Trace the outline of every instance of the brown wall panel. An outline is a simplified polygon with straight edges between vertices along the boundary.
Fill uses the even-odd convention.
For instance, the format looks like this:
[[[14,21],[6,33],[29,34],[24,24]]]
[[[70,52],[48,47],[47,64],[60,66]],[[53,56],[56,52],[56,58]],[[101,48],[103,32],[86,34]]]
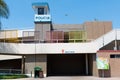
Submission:
[[[108,50],[104,51],[100,51],[97,53],[98,57],[103,57],[108,59],[109,61],[110,68],[109,71],[108,69],[109,73],[108,72],[104,75],[114,77],[119,77],[120,75],[120,69],[119,64],[120,66],[120,58],[110,58],[110,55],[114,55],[119,54],[120,56],[120,51]],[[99,73],[99,75],[102,75],[102,73]]]
[[[112,30],[112,22],[110,22],[104,21],[106,22],[102,21],[104,22],[100,21],[102,22],[96,21],[92,22],[85,22],[84,24],[86,28],[87,36],[88,41],[89,40],[93,40],[96,39],[101,36]]]
[[[25,62],[25,73],[27,74],[31,74],[31,72],[34,73],[34,67],[37,66],[43,67],[42,68],[42,69],[45,75],[47,72],[46,71],[47,67],[46,69],[47,65],[47,59],[46,55],[26,55],[28,56],[24,56],[26,57]]]

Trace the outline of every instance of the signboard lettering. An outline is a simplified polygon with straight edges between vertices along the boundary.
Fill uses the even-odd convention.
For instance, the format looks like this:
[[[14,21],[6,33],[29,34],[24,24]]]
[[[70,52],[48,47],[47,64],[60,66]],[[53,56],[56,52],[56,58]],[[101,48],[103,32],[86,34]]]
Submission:
[[[36,22],[50,22],[51,20],[51,16],[49,15],[35,15],[34,20]]]

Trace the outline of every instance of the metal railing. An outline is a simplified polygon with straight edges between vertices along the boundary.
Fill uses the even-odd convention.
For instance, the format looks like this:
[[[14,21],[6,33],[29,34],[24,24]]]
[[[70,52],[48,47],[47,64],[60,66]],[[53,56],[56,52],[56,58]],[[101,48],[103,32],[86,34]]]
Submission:
[[[21,69],[0,69],[0,74],[21,74]]]
[[[96,43],[99,47],[100,48],[108,44],[113,41],[115,41],[115,47],[117,47],[117,45],[116,41],[119,40],[120,40],[120,29],[115,29],[111,31],[102,36],[97,39],[92,41],[92,42]]]

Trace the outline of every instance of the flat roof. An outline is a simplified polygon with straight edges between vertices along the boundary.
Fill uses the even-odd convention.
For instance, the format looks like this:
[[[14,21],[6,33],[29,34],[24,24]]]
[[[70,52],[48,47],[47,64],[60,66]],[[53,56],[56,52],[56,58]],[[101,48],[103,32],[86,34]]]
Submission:
[[[32,3],[32,6],[35,7],[46,6],[48,6],[48,3],[46,2],[35,2],[37,3]]]

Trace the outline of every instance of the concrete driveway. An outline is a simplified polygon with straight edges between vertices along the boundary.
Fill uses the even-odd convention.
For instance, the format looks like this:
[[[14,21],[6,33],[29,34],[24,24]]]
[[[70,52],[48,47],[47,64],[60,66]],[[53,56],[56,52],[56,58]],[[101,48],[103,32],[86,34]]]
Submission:
[[[90,76],[71,76],[73,77],[69,76],[61,76],[55,77],[57,76],[51,76],[53,77],[40,78],[32,78],[18,79],[11,79],[14,80],[120,80],[120,77],[106,78],[101,78]]]

